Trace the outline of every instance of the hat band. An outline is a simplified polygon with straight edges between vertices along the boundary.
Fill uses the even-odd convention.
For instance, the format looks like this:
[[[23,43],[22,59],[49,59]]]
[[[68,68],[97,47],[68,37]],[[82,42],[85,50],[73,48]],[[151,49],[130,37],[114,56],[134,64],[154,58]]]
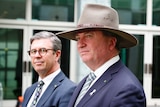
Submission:
[[[76,26],[78,27],[76,28],[87,27],[106,27],[104,25],[92,24],[80,24]]]

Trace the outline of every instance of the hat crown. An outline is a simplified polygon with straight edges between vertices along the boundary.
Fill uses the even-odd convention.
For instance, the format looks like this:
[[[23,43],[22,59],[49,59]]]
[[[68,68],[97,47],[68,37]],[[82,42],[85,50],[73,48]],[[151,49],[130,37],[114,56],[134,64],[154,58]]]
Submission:
[[[80,17],[78,24],[77,28],[78,27],[90,27],[101,26],[111,28],[118,29],[119,21],[118,13],[112,8],[106,7],[106,6],[91,4],[87,4],[84,9],[81,16]]]
[[[117,11],[110,7],[105,6],[101,5],[93,4],[87,4],[84,8],[84,9],[79,19],[77,26],[74,30],[66,31],[58,33],[56,35],[69,39],[76,40],[76,38],[75,37],[78,32],[82,32],[86,30],[102,30],[107,32],[111,32],[111,33],[116,35],[117,37],[118,35],[119,43],[119,47],[122,48],[128,48],[134,46],[138,44],[138,40],[132,35],[128,33],[121,30],[119,30],[119,19]]]

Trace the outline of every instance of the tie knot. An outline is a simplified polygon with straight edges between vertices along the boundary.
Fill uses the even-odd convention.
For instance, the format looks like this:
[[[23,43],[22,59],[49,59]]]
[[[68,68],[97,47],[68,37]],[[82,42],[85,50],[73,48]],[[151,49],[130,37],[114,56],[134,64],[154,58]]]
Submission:
[[[42,80],[38,82],[38,87],[45,85],[44,84],[44,82]]]
[[[91,81],[95,79],[96,77],[96,75],[92,72],[89,74],[87,79],[91,80]]]

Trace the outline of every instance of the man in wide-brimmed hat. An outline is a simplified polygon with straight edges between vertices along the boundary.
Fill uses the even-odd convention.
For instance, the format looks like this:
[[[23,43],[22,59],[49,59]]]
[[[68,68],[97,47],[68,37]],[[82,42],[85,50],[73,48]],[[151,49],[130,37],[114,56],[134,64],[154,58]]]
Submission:
[[[77,88],[74,92],[68,107],[146,107],[146,100],[144,91],[142,86],[139,81],[131,71],[122,63],[120,59],[119,54],[121,48],[129,48],[134,46],[138,44],[137,39],[132,35],[126,32],[119,30],[118,25],[119,27],[119,20],[117,12],[112,8],[100,5],[93,4],[89,4],[85,6],[85,7],[80,18],[76,29],[68,31],[57,33],[57,35],[67,39],[76,40],[77,44],[78,51],[84,63],[91,69],[91,73],[82,80],[79,84]]]

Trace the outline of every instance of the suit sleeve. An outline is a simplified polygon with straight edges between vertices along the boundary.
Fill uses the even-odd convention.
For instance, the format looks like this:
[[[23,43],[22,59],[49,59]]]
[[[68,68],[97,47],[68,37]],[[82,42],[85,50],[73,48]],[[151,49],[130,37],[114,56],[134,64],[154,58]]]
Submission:
[[[146,107],[146,103],[144,93],[142,89],[140,89],[133,85],[129,85],[125,87],[113,98],[113,99],[111,103],[111,106],[109,107]]]
[[[67,107],[71,97],[75,88],[76,87],[72,87],[69,89],[68,90],[63,96],[62,95],[59,102],[59,106],[57,107]]]
[[[30,97],[28,96],[29,94],[29,88],[27,88],[23,96],[24,99],[22,103],[22,107],[26,107],[27,103],[28,103],[27,96]]]

